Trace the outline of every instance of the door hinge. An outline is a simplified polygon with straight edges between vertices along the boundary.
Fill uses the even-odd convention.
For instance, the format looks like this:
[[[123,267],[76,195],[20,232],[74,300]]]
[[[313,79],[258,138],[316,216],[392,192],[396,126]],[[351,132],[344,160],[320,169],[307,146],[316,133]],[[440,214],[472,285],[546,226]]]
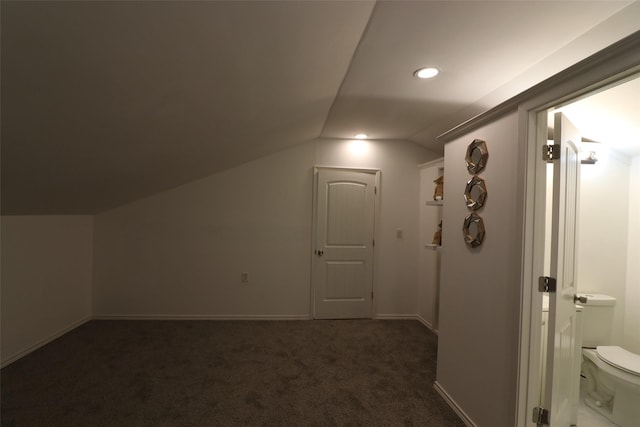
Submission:
[[[371,296],[372,301],[374,297],[374,293],[372,290],[371,295]]]
[[[375,240],[372,241],[372,246],[375,247]]]
[[[377,186],[374,186],[374,195],[377,195]]]
[[[537,424],[538,425],[549,425],[550,423],[550,414],[548,410],[544,408],[540,407],[535,407],[533,410],[533,422]]]
[[[551,277],[545,276],[540,276],[538,280],[538,291],[541,292],[548,292],[552,293],[556,292],[556,287],[557,283],[556,279]]]
[[[553,162],[553,160],[559,160],[561,155],[560,146],[555,144],[553,145],[543,145],[542,150],[542,159],[548,163]]]

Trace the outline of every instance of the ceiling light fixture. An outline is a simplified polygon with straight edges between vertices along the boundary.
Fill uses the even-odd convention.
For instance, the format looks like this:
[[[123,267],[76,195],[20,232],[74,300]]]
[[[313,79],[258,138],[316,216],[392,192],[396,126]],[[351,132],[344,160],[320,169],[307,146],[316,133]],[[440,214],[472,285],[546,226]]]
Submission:
[[[419,69],[414,72],[414,76],[423,79],[427,79],[432,78],[439,74],[439,70],[435,68],[427,67],[428,68],[423,68]]]
[[[369,138],[368,137],[368,135],[363,133],[361,133],[356,135],[355,134],[354,138],[357,139],[361,140]]]

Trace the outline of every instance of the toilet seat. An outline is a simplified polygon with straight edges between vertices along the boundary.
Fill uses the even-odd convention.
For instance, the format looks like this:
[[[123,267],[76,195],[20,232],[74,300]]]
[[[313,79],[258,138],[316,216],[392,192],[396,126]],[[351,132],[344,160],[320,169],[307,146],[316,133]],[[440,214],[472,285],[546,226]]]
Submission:
[[[619,369],[636,376],[640,376],[640,355],[635,354],[624,349],[618,346],[597,346],[596,349],[597,356],[603,361]]]

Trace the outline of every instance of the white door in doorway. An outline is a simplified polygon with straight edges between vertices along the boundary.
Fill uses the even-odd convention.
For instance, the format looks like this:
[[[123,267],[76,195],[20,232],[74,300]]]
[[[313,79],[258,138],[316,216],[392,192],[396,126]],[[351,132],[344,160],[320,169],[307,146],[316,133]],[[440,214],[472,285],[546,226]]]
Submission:
[[[551,425],[555,427],[567,427],[575,423],[577,416],[577,402],[579,366],[576,357],[580,344],[576,339],[576,328],[577,316],[574,298],[577,292],[576,282],[577,250],[577,222],[580,162],[578,152],[578,145],[581,139],[578,131],[560,112],[554,115],[554,143],[560,150],[560,158],[553,161],[553,199],[551,245],[551,277],[555,278],[557,283],[556,292],[549,293],[548,340],[547,345],[545,407],[549,410]]]
[[[315,178],[316,190],[314,233],[315,246],[312,267],[312,280],[314,296],[314,317],[320,319],[361,318],[372,318],[374,220],[377,172],[327,168],[316,168]]]

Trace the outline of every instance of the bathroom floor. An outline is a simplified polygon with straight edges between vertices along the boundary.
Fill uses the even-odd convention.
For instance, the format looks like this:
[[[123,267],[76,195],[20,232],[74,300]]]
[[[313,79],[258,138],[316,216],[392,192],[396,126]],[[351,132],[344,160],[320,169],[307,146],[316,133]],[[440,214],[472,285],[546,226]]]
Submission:
[[[580,404],[578,410],[578,427],[618,427],[618,425],[613,423],[591,408],[587,406],[584,399],[585,397],[583,382],[584,384],[584,379],[581,380],[580,395]]]

